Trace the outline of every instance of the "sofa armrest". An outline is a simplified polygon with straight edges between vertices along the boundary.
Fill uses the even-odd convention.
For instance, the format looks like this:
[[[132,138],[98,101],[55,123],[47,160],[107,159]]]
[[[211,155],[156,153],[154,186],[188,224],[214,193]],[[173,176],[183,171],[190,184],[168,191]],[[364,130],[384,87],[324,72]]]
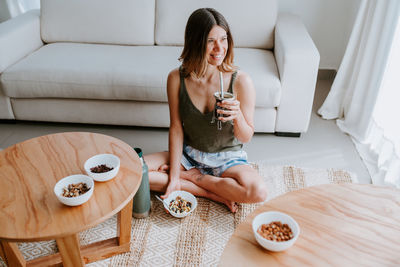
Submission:
[[[277,114],[275,132],[297,133],[306,132],[308,128],[311,114],[318,70],[320,57],[319,53],[315,45],[301,20],[298,16],[291,14],[279,14],[275,29],[275,45],[274,52],[279,73],[282,87],[280,104],[277,108]]]
[[[22,58],[41,47],[43,44],[40,33],[40,10],[32,10],[0,24],[0,73],[13,64]]]

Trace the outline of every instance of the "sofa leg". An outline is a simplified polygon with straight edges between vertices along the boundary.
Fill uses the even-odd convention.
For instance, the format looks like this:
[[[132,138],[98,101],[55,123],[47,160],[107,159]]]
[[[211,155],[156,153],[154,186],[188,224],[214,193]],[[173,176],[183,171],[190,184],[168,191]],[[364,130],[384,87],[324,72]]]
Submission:
[[[301,133],[299,132],[275,132],[276,137],[277,136],[288,137],[300,137]]]

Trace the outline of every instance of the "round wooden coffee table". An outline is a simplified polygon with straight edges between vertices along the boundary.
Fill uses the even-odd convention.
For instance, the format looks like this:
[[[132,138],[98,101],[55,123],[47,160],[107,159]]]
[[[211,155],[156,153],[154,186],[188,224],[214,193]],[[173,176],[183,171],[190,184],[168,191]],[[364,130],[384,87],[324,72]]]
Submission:
[[[267,202],[252,213],[238,226],[228,243],[221,258],[220,266],[359,266],[400,266],[400,190],[392,188],[369,185],[351,184],[336,185],[330,184],[317,186],[295,191],[285,194]],[[251,224],[254,217],[260,213],[273,210],[290,214],[298,223],[301,230],[300,235],[293,247],[283,252],[271,252],[264,249],[258,244],[253,235]]]
[[[130,247],[131,222],[132,214],[132,199],[140,185],[142,170],[139,158],[135,151],[127,144],[115,138],[100,134],[80,132],[71,132],[43,136],[25,141],[12,146],[0,152],[0,255],[9,266],[37,266],[58,265],[62,262],[63,266],[82,266],[86,263],[106,258],[116,254],[129,251]],[[69,175],[85,173],[83,166],[85,161],[92,156],[100,153],[110,153],[118,156],[121,161],[120,171],[115,178],[106,182],[95,182],[95,188],[92,196],[89,201],[79,206],[74,207],[66,206],[59,202],[53,191],[54,186],[58,180]],[[117,237],[80,247],[78,233],[104,221],[118,212],[117,229]],[[26,262],[15,242],[26,242],[55,239],[60,253]]]

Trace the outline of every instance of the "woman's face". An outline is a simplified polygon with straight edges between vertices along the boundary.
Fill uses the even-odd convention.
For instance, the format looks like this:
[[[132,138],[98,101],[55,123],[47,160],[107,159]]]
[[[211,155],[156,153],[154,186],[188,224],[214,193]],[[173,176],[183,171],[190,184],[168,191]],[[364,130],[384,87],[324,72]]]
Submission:
[[[211,30],[208,35],[207,44],[206,55],[208,63],[215,66],[221,65],[226,55],[228,48],[227,32],[221,27],[217,25],[215,25]]]

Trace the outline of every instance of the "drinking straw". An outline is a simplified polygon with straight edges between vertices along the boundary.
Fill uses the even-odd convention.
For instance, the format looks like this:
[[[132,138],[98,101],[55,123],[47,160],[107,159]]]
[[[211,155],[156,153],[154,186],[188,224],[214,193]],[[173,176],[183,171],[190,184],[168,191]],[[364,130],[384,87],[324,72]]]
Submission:
[[[220,95],[222,99],[224,97],[223,86],[223,79],[222,72],[219,72],[220,80],[220,93],[221,91]]]

